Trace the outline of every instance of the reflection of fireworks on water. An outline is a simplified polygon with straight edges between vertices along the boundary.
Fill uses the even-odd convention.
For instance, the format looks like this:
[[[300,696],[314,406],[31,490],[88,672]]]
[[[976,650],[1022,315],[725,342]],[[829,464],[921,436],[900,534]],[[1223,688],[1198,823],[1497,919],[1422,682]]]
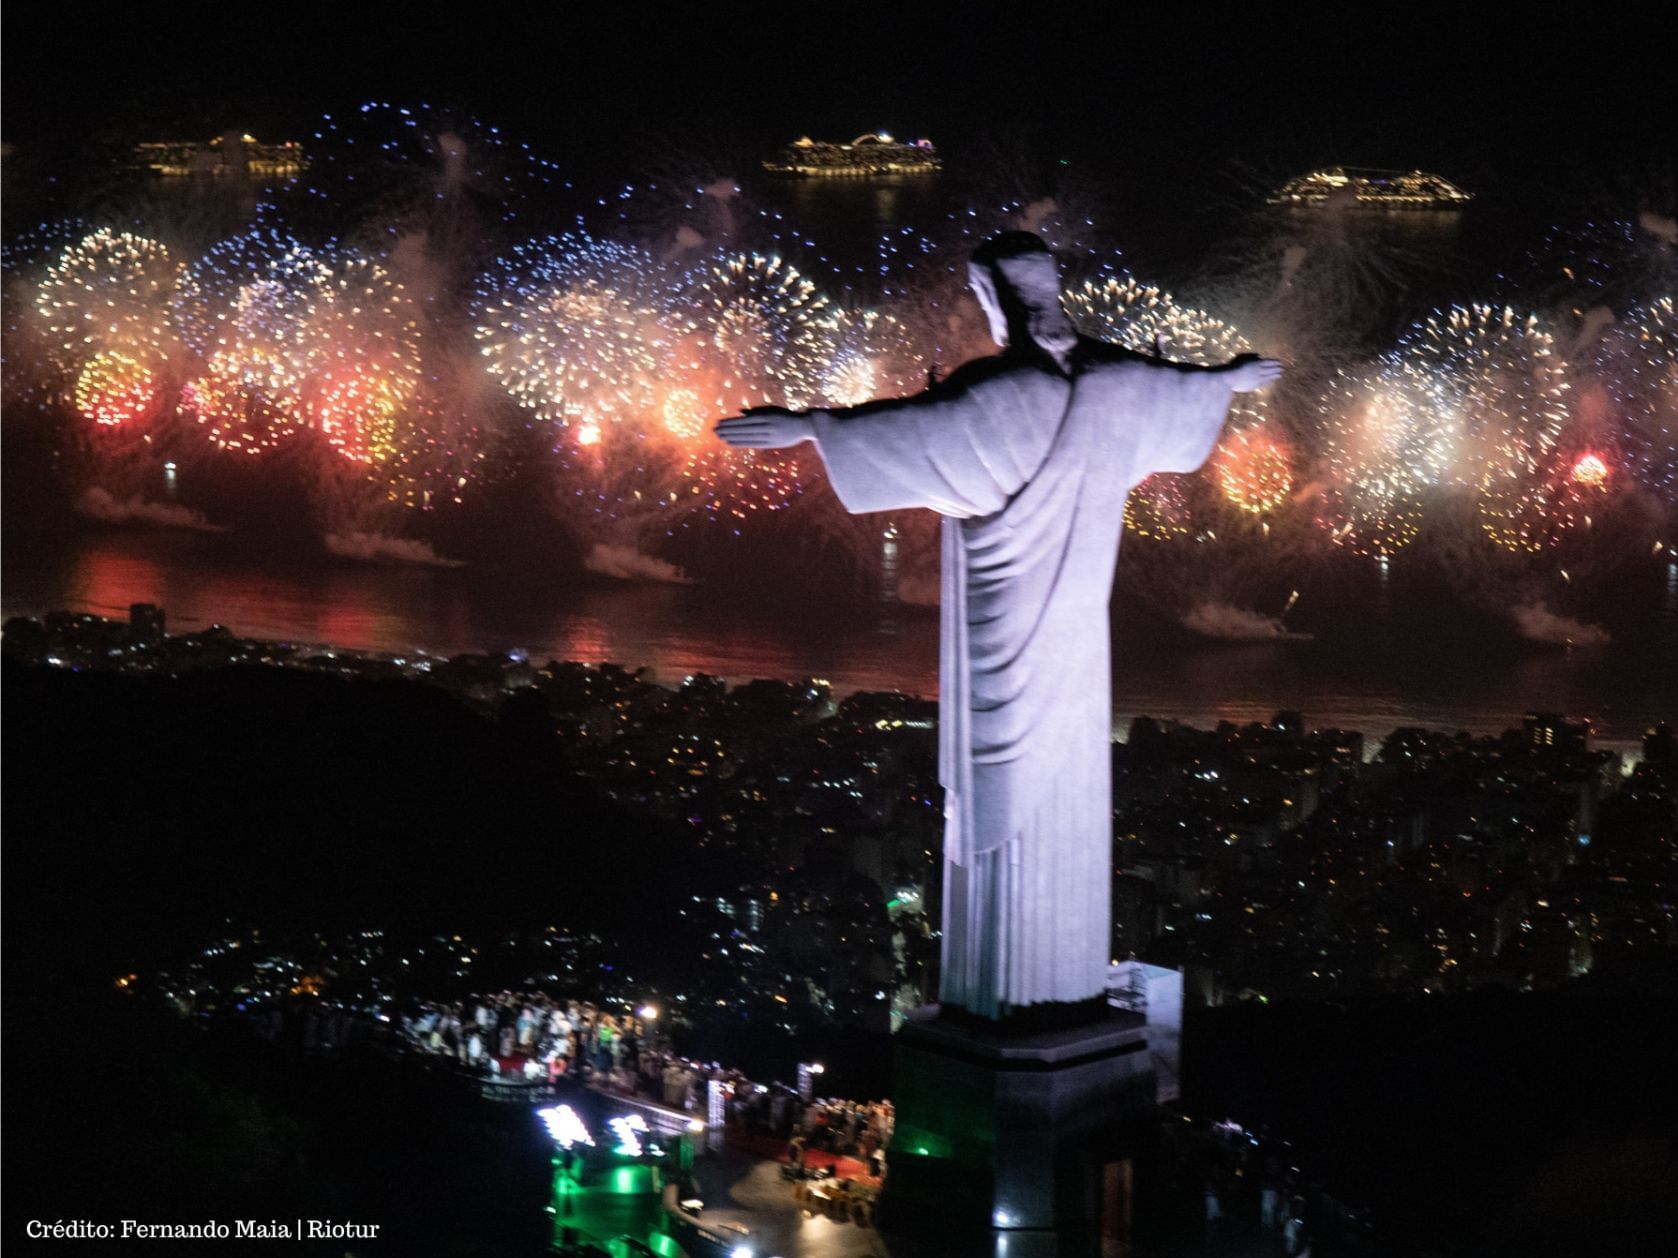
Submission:
[[[1568,383],[1564,364],[1549,333],[1532,316],[1520,317],[1511,308],[1474,305],[1433,313],[1403,338],[1391,361],[1391,369],[1405,379],[1394,404],[1424,406],[1425,415],[1397,423],[1401,431],[1428,433],[1428,444],[1439,443],[1427,457],[1432,464],[1449,468],[1448,479],[1457,486],[1480,487],[1530,476],[1544,456],[1554,449],[1567,416]]]
[[[169,358],[173,342],[166,314],[180,267],[164,245],[144,237],[100,228],[63,251],[47,271],[36,291],[35,304],[51,353],[62,371],[77,372],[91,356],[107,351],[119,352],[152,371]]]
[[[1141,283],[1127,274],[1085,281],[1063,294],[1063,305],[1083,334],[1119,344],[1138,353],[1161,356],[1167,360],[1208,366],[1221,364],[1249,348],[1236,328],[1204,312],[1180,304],[1166,291]]]
[[[1666,296],[1634,308],[1596,344],[1593,367],[1606,386],[1621,419],[1630,461],[1641,481],[1670,505],[1678,498],[1678,312],[1672,296]]]
[[[818,398],[834,351],[839,316],[827,297],[794,267],[779,256],[742,253],[696,267],[684,281],[680,329],[688,337],[683,351],[694,359],[693,366],[711,366],[718,380],[717,415],[766,403],[799,408]]]
[[[83,417],[102,426],[132,425],[147,417],[158,403],[158,385],[155,375],[145,363],[120,350],[103,350],[94,355],[79,374],[73,390],[74,406]]]
[[[540,420],[592,425],[596,436],[601,425],[649,407],[668,347],[659,325],[662,302],[651,256],[638,249],[578,235],[545,238],[516,248],[499,259],[479,281],[475,330],[487,367],[512,397]]]

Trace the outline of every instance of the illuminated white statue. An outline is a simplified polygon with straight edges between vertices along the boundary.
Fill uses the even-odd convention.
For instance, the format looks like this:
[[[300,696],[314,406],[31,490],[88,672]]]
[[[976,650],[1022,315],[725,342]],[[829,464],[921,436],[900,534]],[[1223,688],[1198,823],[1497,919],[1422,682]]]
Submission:
[[[1152,472],[1192,472],[1212,453],[1233,393],[1261,389],[1281,376],[1280,363],[1250,358],[1207,369],[1146,358],[1078,335],[1061,307],[1057,258],[1035,233],[1013,232],[985,241],[973,255],[969,278],[1002,353],[971,362],[915,398],[802,414],[765,407],[719,423],[716,434],[731,446],[763,450],[815,440],[841,502],[853,513],[928,507],[943,515],[940,734],[940,778],[946,793],[941,1002],[994,1020],[1034,1005],[1088,1001],[1102,995],[1110,948],[1112,856],[1110,638],[1108,608],[1127,493]]]

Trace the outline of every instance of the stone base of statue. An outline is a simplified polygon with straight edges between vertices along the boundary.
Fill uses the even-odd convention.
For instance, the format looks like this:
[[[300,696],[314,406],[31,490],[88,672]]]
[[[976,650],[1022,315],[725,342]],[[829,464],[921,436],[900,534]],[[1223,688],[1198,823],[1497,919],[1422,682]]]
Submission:
[[[1155,1082],[1143,1016],[1114,1009],[1096,1009],[1093,1020],[1065,1030],[1025,1030],[940,1016],[939,1005],[918,1009],[895,1038],[893,1095],[895,1127],[880,1215],[882,1227],[900,1232],[997,1230],[1009,1237],[1007,1253],[1025,1252],[1031,1234],[1127,1238],[1131,1157],[1143,1121],[1155,1105]]]

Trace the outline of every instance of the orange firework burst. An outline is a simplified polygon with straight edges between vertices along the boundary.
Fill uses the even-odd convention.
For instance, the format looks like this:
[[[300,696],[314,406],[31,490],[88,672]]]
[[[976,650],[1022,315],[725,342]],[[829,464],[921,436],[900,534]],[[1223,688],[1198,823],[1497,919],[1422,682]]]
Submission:
[[[690,440],[701,435],[706,427],[707,414],[699,393],[694,389],[682,387],[671,390],[666,396],[661,407],[661,416],[666,430],[673,436],[682,440]]]
[[[284,409],[271,402],[261,390],[249,386],[239,365],[223,354],[212,355],[205,372],[187,382],[181,393],[181,413],[201,426],[206,436],[221,450],[256,455],[273,448],[296,430],[294,420]]]
[[[132,426],[151,416],[159,397],[157,375],[142,360],[119,350],[105,350],[90,359],[77,378],[73,393],[74,406],[82,416],[99,425],[109,427]]]
[[[1579,457],[1574,463],[1571,470],[1571,479],[1580,485],[1596,488],[1605,487],[1610,473],[1609,465],[1601,456],[1595,453],[1587,452]]]
[[[351,461],[370,465],[385,461],[395,449],[396,424],[404,390],[370,363],[359,363],[325,373],[306,406],[309,420],[342,455]]]
[[[1254,514],[1265,514],[1279,507],[1287,498],[1294,482],[1288,452],[1260,426],[1232,434],[1221,443],[1215,462],[1215,470],[1219,486],[1226,498],[1239,509]]]

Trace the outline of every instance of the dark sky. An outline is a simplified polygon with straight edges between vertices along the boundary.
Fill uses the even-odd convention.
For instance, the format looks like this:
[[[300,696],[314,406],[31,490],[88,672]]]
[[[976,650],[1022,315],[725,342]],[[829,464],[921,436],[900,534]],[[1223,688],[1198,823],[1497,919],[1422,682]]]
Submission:
[[[1538,6],[1499,6],[1506,18],[1464,17],[1469,4],[1428,12],[1424,6],[1341,5],[1324,16],[1292,16],[1291,6],[1261,5],[1231,18],[1223,5],[1161,4],[1169,18],[1137,18],[1140,5],[1020,5],[1006,18],[971,16],[1001,6],[895,6],[500,3],[99,3],[8,0],[3,17],[4,138],[20,148],[131,128],[302,134],[320,113],[372,98],[440,101],[472,109],[559,151],[600,148],[665,136],[676,143],[723,134],[758,143],[807,132],[841,138],[880,125],[958,143],[1021,122],[1048,142],[1117,145],[1217,162],[1261,151],[1289,161],[1329,158],[1445,168],[1634,153],[1673,143],[1670,50],[1678,41],[1671,18],[1537,17]]]

